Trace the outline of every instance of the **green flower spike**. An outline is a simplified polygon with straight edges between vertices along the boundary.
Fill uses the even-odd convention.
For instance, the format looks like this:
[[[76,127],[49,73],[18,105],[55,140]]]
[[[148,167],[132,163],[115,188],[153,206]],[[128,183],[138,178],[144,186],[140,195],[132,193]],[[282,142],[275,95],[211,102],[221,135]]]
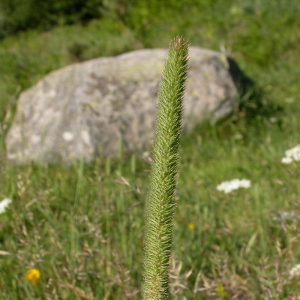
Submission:
[[[165,64],[158,95],[159,97],[154,141],[152,157],[152,161],[150,181],[150,190],[146,202],[146,214],[143,265],[144,269],[142,289],[142,294],[143,300],[160,300],[169,298],[169,280],[170,260],[173,238],[173,218],[176,208],[176,204],[174,198],[175,189],[177,184],[179,153],[179,141],[181,129],[183,105],[182,105],[187,74],[188,50],[188,42],[181,37],[176,37],[170,44],[168,56]]]

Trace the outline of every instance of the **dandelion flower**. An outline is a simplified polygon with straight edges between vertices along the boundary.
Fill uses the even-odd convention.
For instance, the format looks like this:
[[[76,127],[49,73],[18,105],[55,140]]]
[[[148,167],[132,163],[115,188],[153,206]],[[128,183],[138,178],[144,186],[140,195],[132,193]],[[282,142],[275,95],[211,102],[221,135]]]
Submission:
[[[40,278],[40,271],[38,269],[32,268],[34,269],[29,269],[25,275],[26,280],[27,280],[33,283],[37,283]]]
[[[225,181],[220,184],[217,186],[217,190],[222,191],[225,193],[229,193],[234,190],[241,188],[249,188],[251,185],[251,181],[246,179],[234,179],[230,181]]]
[[[290,278],[292,278],[299,277],[300,273],[300,264],[298,264],[294,266],[289,272]]]
[[[6,198],[0,202],[0,214],[4,213],[6,210],[6,209],[12,201],[11,199],[7,198]]]
[[[195,225],[191,223],[189,225],[188,223],[188,228],[189,230],[193,230],[195,227]]]
[[[285,158],[284,156],[281,160],[281,162],[285,164],[289,164],[293,161],[300,161],[300,145],[297,145],[297,146],[286,151],[285,152]]]

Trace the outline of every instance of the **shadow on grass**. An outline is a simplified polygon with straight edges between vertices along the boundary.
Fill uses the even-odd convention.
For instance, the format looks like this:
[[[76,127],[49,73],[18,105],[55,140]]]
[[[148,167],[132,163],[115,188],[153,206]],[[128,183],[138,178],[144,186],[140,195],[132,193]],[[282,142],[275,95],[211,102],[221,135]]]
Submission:
[[[283,107],[277,103],[268,101],[264,91],[264,87],[260,86],[260,82],[255,82],[250,78],[241,70],[236,62],[233,59],[229,58],[227,59],[229,66],[229,71],[237,88],[239,95],[234,112],[229,116],[235,123],[239,120],[244,118],[248,121],[252,121],[259,116],[263,118],[268,118],[273,116],[279,112],[283,111]]]

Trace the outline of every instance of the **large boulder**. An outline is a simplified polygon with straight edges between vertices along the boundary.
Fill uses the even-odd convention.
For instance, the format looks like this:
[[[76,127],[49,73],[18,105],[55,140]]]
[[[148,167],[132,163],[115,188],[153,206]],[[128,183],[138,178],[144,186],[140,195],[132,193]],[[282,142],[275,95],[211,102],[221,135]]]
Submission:
[[[167,49],[154,49],[134,51],[114,57],[100,58],[68,66],[50,73],[35,85],[21,94],[18,102],[16,115],[13,123],[6,137],[6,146],[8,159],[17,163],[24,163],[35,161],[44,163],[69,162],[73,159],[83,158],[88,161],[98,154],[105,156],[116,156],[121,142],[125,151],[141,152],[150,149],[153,137],[156,112],[157,94],[161,74],[167,54]],[[207,119],[217,120],[224,117],[232,112],[238,95],[238,86],[243,80],[242,73],[237,69],[234,76],[231,71],[232,66],[237,66],[223,54],[195,47],[189,47],[189,66],[184,103],[183,122],[183,131],[192,129],[198,123]]]

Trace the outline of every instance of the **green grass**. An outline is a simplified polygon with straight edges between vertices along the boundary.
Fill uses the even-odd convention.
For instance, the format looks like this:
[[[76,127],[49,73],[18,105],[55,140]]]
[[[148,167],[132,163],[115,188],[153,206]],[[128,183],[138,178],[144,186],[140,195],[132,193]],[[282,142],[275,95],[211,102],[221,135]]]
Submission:
[[[299,1],[290,1],[287,6],[283,0],[250,2],[241,1],[200,1],[202,5],[159,10],[157,19],[149,8],[136,5],[125,22],[106,19],[93,21],[86,26],[59,27],[44,33],[30,31],[0,40],[0,103],[1,109],[0,200],[10,196],[14,200],[8,210],[0,216],[0,251],[7,251],[9,255],[0,255],[0,299],[140,299],[144,204],[148,186],[149,164],[140,157],[125,155],[119,160],[107,160],[100,158],[89,164],[75,163],[70,167],[32,165],[20,167],[10,165],[5,158],[4,137],[14,113],[17,95],[52,70],[71,63],[99,56],[113,55],[141,47],[167,47],[169,41],[178,33],[184,34],[195,45],[218,50],[223,40],[226,49],[262,90],[260,97],[247,103],[226,120],[215,126],[203,124],[182,138],[180,173],[177,197],[178,207],[175,217],[172,291],[174,299],[233,299],[295,299],[300,292],[298,280],[291,280],[288,275],[289,270],[300,261],[300,206],[299,161],[286,166],[279,161],[286,150],[299,144],[300,84],[298,41],[300,37]],[[216,190],[217,184],[235,178],[251,179],[252,187],[225,194]],[[32,266],[41,270],[41,279],[35,286],[26,281],[23,276]],[[282,212],[294,213],[295,220],[279,220]],[[190,230],[188,224],[194,224],[194,229]],[[245,110],[252,112],[244,115]]]

